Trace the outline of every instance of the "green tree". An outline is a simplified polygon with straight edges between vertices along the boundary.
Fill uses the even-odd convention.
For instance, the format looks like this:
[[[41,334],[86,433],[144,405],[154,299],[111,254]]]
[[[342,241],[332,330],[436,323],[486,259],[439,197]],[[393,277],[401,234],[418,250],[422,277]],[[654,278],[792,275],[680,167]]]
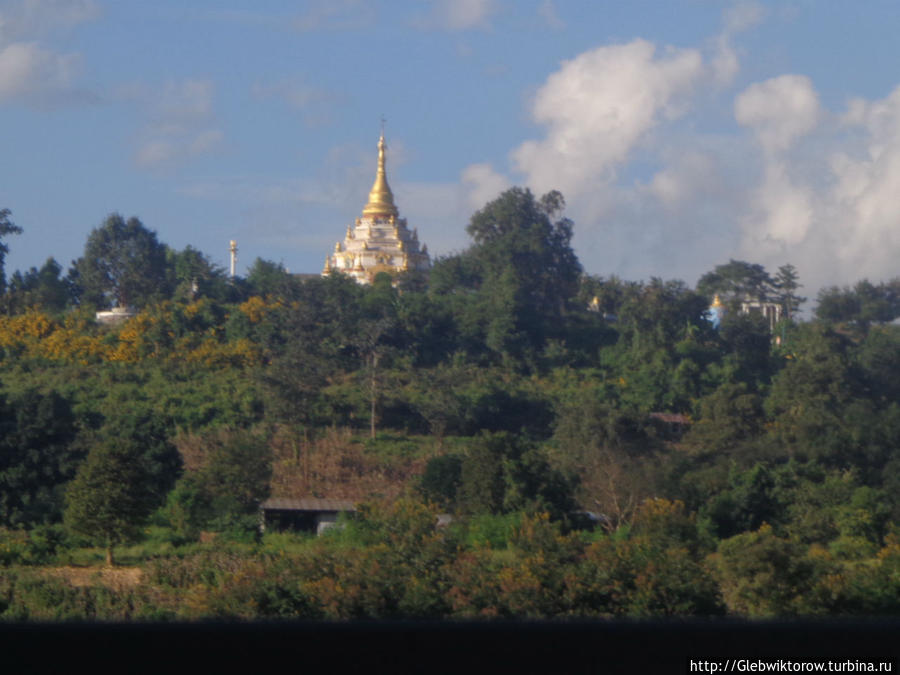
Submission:
[[[9,526],[27,526],[61,520],[63,503],[62,494],[63,487],[74,475],[76,466],[83,456],[75,441],[75,419],[68,401],[55,392],[43,394],[34,389],[28,389],[0,403],[0,523]]]
[[[145,485],[145,489],[156,506],[160,506],[182,472],[182,459],[170,438],[174,433],[174,420],[160,414],[142,402],[117,400],[109,403],[103,411],[107,421],[100,431],[98,437],[100,443],[113,442],[121,442],[136,448],[140,458]],[[157,396],[164,396],[161,391]]]
[[[277,263],[259,258],[257,258],[249,269],[246,279],[252,294],[280,296],[289,295],[295,283],[294,279],[281,263]]]
[[[801,459],[815,459],[828,465],[843,467],[860,458],[857,452],[862,449],[854,423],[849,414],[858,404],[868,405],[867,401],[859,396],[864,387],[850,357],[852,348],[851,340],[819,324],[814,323],[803,326],[792,341],[792,354],[786,365],[772,380],[771,389],[765,403],[768,415],[774,422],[770,427],[770,434],[786,452]]]
[[[761,397],[755,393],[743,382],[726,382],[698,402],[699,416],[683,439],[686,447],[698,455],[718,455],[729,454],[735,448],[758,437],[763,431],[764,418]]]
[[[851,324],[864,332],[868,331],[870,324],[886,324],[900,316],[900,295],[897,290],[900,285],[896,279],[888,283],[871,284],[866,278],[855,284],[853,288],[832,286],[821,290],[817,299],[816,318],[827,322]]]
[[[765,523],[774,523],[782,518],[783,505],[779,503],[774,480],[766,466],[761,464],[757,464],[748,470],[739,473],[733,466],[729,480],[729,488],[710,499],[701,509],[700,516],[709,526],[716,538],[723,539],[740,533],[757,529]]]
[[[113,213],[89,235],[82,258],[75,262],[75,277],[80,288],[81,301],[99,308],[114,306],[142,306],[155,299],[169,296],[166,269],[166,247],[158,241],[155,232],[146,228],[136,217],[129,218],[127,222],[117,213]]]
[[[522,438],[506,432],[494,433],[483,433],[472,441],[461,466],[458,505],[464,511],[470,513],[506,513],[522,509],[547,511],[558,517],[573,509],[573,485],[560,472],[552,468],[541,450]]]
[[[785,318],[790,319],[794,316],[799,309],[800,305],[806,301],[806,298],[798,296],[795,292],[803,285],[798,282],[799,276],[795,267],[791,264],[786,264],[780,267],[772,282],[774,289],[773,300],[781,305]]]
[[[139,447],[134,442],[125,439],[105,441],[93,447],[67,490],[64,522],[68,529],[106,548],[106,560],[108,565],[114,565],[113,546],[133,540],[139,535],[141,526],[155,505],[154,495],[148,488],[148,472]]]
[[[198,463],[181,478],[168,496],[165,512],[178,533],[183,536],[194,536],[199,529],[250,531],[257,527],[257,512],[260,502],[268,497],[272,472],[272,451],[265,438],[248,430],[222,430],[183,441],[193,447],[194,462]]]
[[[722,296],[723,301],[731,301],[734,306],[745,300],[768,301],[771,297],[775,288],[774,281],[762,265],[732,259],[726,264],[716,266],[714,270],[703,275],[698,281],[697,290],[702,294],[710,298],[717,294]]]
[[[461,456],[454,454],[432,457],[428,462],[418,485],[419,492],[428,500],[446,508],[454,504],[461,482],[463,460]]]
[[[749,617],[772,617],[803,613],[806,608],[806,601],[817,579],[818,571],[815,562],[806,555],[805,547],[793,541],[777,537],[769,525],[764,524],[757,531],[743,533],[720,542],[714,561],[723,598],[730,611]]]
[[[822,321],[831,322],[846,322],[853,321],[859,314],[860,309],[858,299],[854,293],[846,286],[842,288],[835,286],[820,289],[817,299],[816,318]]]
[[[10,219],[11,211],[5,208],[0,210],[0,293],[6,290],[5,264],[5,258],[9,251],[8,245],[1,239],[11,234],[22,234],[22,228],[14,224]]]
[[[474,214],[466,230],[475,242],[457,261],[445,260],[436,265],[435,292],[457,294],[461,322],[473,328],[480,327],[480,339],[495,353],[521,357],[530,350],[541,349],[546,339],[560,334],[562,321],[578,291],[581,266],[571,246],[573,224],[568,218],[560,217],[565,205],[562,195],[554,190],[537,200],[528,189],[512,188]]]
[[[207,256],[190,245],[181,251],[167,250],[170,273],[173,277],[169,284],[174,290],[175,298],[192,299],[198,297],[208,297],[221,301],[234,301],[237,297],[236,289],[230,284],[224,268],[211,262]]]
[[[51,256],[40,269],[33,267],[24,274],[16,270],[9,283],[7,306],[9,312],[19,312],[29,307],[36,306],[45,311],[52,312],[58,312],[64,309],[71,299],[71,290],[70,285],[65,278],[61,277],[62,266]]]

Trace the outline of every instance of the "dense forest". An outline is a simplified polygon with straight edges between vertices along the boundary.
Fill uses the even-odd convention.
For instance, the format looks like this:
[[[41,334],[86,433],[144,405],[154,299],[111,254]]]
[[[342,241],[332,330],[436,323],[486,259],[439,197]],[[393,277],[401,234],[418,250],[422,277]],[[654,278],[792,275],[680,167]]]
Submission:
[[[0,214],[0,619],[176,620],[214,618],[513,618],[711,616],[875,615],[900,614],[900,353],[900,279],[823,289],[807,309],[799,271],[787,262],[774,273],[757,264],[732,259],[701,275],[696,289],[676,280],[631,281],[586,275],[572,248],[573,223],[563,216],[564,198],[513,188],[471,216],[468,249],[436,260],[429,276],[381,274],[367,287],[340,275],[298,278],[279,264],[257,259],[243,278],[232,278],[197,249],[172,250],[138,219],[112,214],[88,235],[83,254],[68,270],[51,258],[41,267],[6,275],[1,264],[20,230],[7,209]],[[268,496],[337,498],[355,501],[358,510],[321,536],[258,529],[258,505]],[[111,326],[96,322],[95,311],[115,306],[139,309],[134,317]],[[740,311],[746,301],[774,303],[783,317],[773,328],[761,314]],[[709,308],[717,296],[724,310],[713,318]]]

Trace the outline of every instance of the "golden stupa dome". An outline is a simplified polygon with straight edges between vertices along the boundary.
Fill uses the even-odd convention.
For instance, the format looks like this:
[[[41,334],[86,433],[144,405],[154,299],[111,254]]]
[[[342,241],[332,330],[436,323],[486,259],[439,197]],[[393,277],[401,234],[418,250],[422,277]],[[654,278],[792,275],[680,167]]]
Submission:
[[[369,199],[362,212],[363,217],[382,217],[386,218],[392,216],[397,217],[399,213],[393,199],[393,195],[387,181],[385,169],[385,144],[383,131],[378,142],[378,161],[376,177],[372,188],[369,194]]]

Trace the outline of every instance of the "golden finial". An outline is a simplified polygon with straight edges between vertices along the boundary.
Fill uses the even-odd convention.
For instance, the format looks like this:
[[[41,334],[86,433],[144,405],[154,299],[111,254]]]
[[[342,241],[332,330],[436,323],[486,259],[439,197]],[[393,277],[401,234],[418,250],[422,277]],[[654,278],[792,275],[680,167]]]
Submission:
[[[394,203],[392,193],[386,178],[385,165],[385,150],[386,146],[384,138],[383,126],[378,145],[378,163],[375,181],[369,195],[368,202],[363,209],[362,215],[372,217],[398,217],[398,210]]]
[[[712,305],[713,308],[719,308],[723,307],[723,304],[718,294],[717,293],[714,295],[714,299]]]

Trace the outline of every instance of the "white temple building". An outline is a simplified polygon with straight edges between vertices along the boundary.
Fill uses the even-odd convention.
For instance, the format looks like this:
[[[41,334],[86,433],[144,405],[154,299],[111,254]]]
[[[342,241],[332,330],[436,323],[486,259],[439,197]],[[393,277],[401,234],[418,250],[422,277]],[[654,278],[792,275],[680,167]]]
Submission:
[[[363,284],[370,283],[379,272],[386,272],[396,279],[398,274],[409,271],[428,272],[431,266],[426,244],[420,247],[416,229],[408,230],[406,219],[400,218],[385,173],[385,140],[382,132],[378,145],[378,161],[376,177],[361,217],[356,219],[355,224],[348,226],[345,238],[335,244],[334,252],[326,258],[322,276],[338,271],[348,275]]]

